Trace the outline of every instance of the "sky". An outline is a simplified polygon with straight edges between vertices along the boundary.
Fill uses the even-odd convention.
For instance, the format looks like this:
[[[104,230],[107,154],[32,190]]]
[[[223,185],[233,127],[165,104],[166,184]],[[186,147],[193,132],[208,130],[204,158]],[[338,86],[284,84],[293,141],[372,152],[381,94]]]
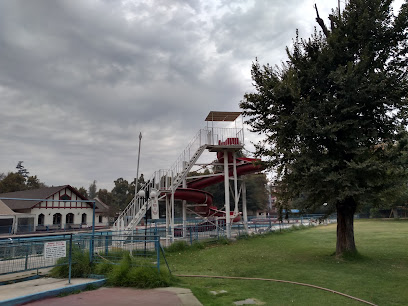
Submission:
[[[98,188],[112,189],[115,180],[121,177],[131,182],[136,177],[139,136],[142,132],[142,140],[139,172],[149,178],[156,170],[169,168],[200,128],[206,125],[205,118],[210,111],[240,111],[239,104],[245,93],[253,91],[250,73],[252,63],[257,57],[261,64],[279,64],[286,59],[285,46],[291,46],[297,28],[301,37],[309,37],[316,25],[314,3],[318,6],[320,17],[326,20],[332,8],[337,7],[338,0],[84,0],[30,1],[18,0],[0,2],[0,173],[16,172],[16,166],[20,160],[27,170],[49,186],[66,185],[88,188],[95,179]],[[246,149],[253,152],[253,144],[263,137],[245,131]]]

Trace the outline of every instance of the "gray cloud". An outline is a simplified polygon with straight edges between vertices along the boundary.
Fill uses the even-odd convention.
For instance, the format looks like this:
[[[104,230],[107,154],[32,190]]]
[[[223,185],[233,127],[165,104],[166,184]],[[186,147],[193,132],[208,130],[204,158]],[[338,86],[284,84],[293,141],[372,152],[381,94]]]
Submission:
[[[250,70],[252,61],[258,56],[262,62],[278,63],[285,58],[284,47],[290,44],[296,28],[300,28],[302,36],[308,36],[314,28],[313,1],[260,1],[203,1],[162,0],[158,1],[73,1],[69,0],[51,1],[15,1],[0,1],[0,120],[1,138],[0,173],[12,171],[19,160],[24,160],[28,170],[49,185],[68,184],[87,187],[96,178],[99,187],[112,188],[114,180],[121,176],[129,180],[135,176],[137,147],[139,131],[143,133],[141,171],[148,177],[156,170],[169,167],[200,128],[205,125],[204,118],[210,110],[238,110],[238,104],[245,92],[251,90]],[[328,14],[330,6],[336,6],[336,0],[318,2],[322,17]]]

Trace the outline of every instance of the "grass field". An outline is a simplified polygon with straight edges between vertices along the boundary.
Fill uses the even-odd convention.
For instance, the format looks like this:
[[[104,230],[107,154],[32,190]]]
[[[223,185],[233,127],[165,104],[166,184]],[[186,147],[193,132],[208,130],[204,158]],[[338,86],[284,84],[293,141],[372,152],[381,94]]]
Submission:
[[[356,220],[355,225],[355,240],[360,255],[356,258],[338,259],[334,256],[336,237],[336,224],[286,232],[268,234],[253,238],[239,240],[230,244],[207,247],[202,250],[194,249],[165,255],[174,274],[231,276],[279,279],[312,284],[341,292],[380,305],[408,305],[408,221],[390,221]],[[180,286],[190,288],[198,299],[205,305],[233,305],[233,302],[253,298],[268,305],[354,305],[363,304],[345,297],[316,289],[290,284],[253,280],[237,280],[194,278],[181,278]],[[215,295],[209,291],[226,291],[227,292]]]

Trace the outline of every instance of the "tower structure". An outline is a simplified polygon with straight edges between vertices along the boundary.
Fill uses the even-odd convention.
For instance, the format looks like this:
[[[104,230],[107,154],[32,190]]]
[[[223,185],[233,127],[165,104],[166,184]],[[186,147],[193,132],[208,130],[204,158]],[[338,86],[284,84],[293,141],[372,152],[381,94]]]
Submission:
[[[152,206],[156,208],[159,201],[165,202],[166,212],[166,236],[170,241],[174,240],[175,234],[175,206],[178,199],[182,204],[183,226],[183,237],[186,233],[187,209],[203,217],[214,216],[225,218],[226,237],[231,238],[231,222],[239,216],[238,204],[241,192],[238,192],[238,176],[261,171],[262,167],[258,164],[254,164],[254,159],[237,157],[237,152],[244,148],[244,135],[243,120],[239,121],[242,112],[229,112],[211,111],[205,119],[207,126],[198,132],[170,169],[156,171],[142,188],[144,192],[139,192],[114,223],[115,230],[129,232],[140,222],[146,213]],[[224,209],[220,210],[213,206],[212,195],[202,189],[224,181],[225,202]],[[222,165],[223,173],[214,173],[192,177],[188,176],[193,167],[198,166],[202,167],[214,165],[214,163],[218,166]],[[205,151],[216,153],[216,162],[202,164],[197,162]],[[230,195],[230,181],[232,182],[233,208],[231,210]],[[246,222],[246,202],[243,197],[244,224]],[[245,184],[241,184],[241,188],[245,188]],[[159,217],[152,214],[152,218]],[[245,189],[241,193],[245,195]]]

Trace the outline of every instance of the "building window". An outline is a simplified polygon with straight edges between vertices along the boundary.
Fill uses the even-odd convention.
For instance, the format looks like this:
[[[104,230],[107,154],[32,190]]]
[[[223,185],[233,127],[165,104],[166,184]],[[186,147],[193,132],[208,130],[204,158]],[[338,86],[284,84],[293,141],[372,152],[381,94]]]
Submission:
[[[66,224],[73,224],[74,222],[74,214],[72,213],[68,213],[66,216]]]
[[[38,225],[44,225],[44,220],[45,218],[44,213],[43,215],[42,213],[38,215]]]
[[[60,200],[71,200],[71,197],[66,194],[65,194],[61,196],[60,195]]]
[[[62,216],[60,213],[57,213],[53,215],[53,224],[61,224]]]
[[[99,216],[99,223],[102,223],[103,222],[103,218],[100,214]]]
[[[87,222],[87,214],[85,213],[82,214],[82,218],[81,222],[82,224],[86,224]]]

